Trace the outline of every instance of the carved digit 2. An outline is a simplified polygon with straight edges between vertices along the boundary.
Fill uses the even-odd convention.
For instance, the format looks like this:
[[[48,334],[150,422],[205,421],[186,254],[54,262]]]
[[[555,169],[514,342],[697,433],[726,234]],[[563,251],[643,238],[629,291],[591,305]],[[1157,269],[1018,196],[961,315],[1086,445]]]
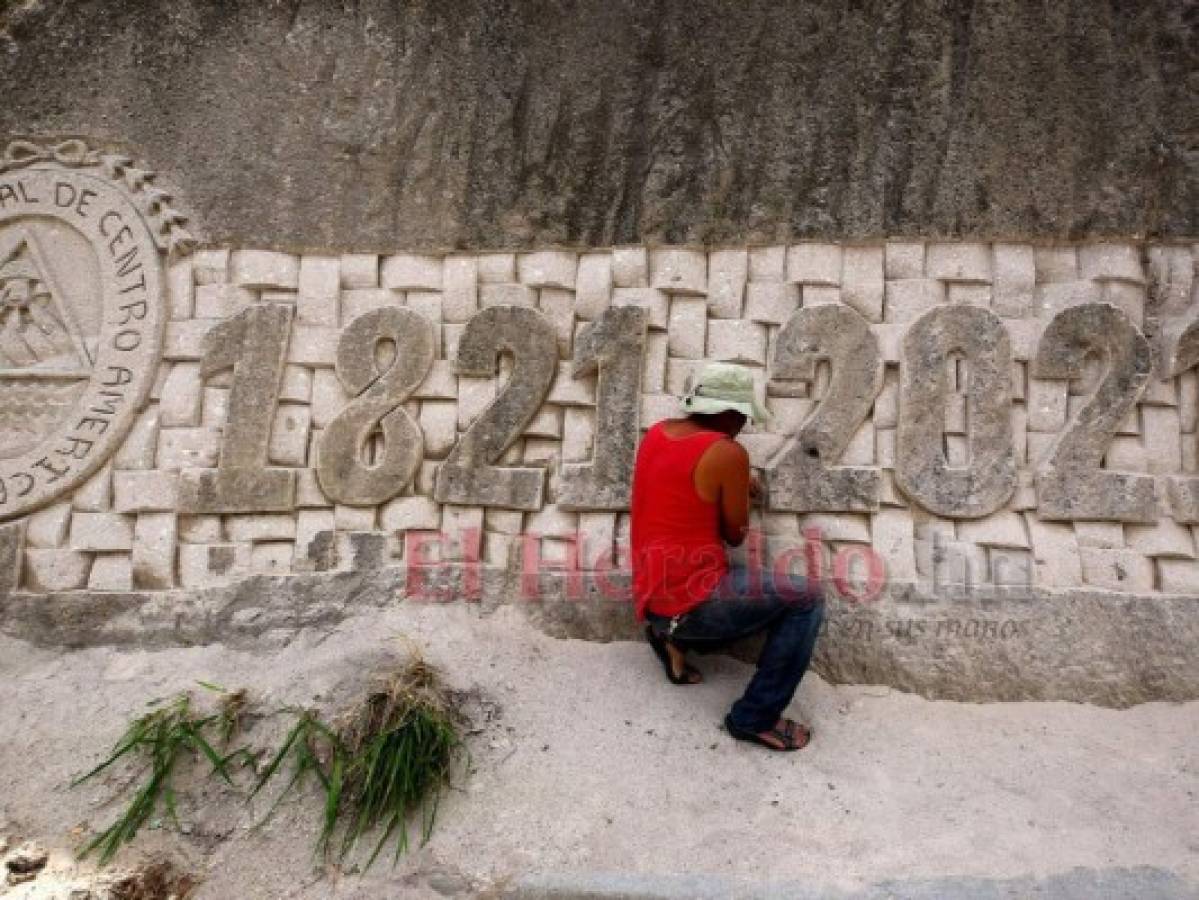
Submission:
[[[557,503],[565,509],[623,510],[629,507],[633,466],[638,434],[639,402],[647,316],[646,309],[632,306],[611,307],[581,333],[576,345],[572,374],[576,378],[598,370],[595,446],[592,463],[564,464],[562,471],[562,492]]]
[[[897,432],[896,483],[914,501],[937,515],[957,517],[985,517],[1003,506],[1015,489],[1017,477],[1010,418],[1011,392],[1011,356],[1009,336],[1000,319],[991,312],[976,306],[944,306],[926,312],[910,326],[902,342],[900,377],[900,414]],[[947,391],[947,358],[955,352],[964,355],[968,366],[967,409],[969,466],[950,466],[943,448]]]
[[[434,495],[437,502],[537,510],[542,506],[545,470],[538,468],[497,467],[492,465],[527,426],[547,394],[557,365],[557,340],[555,330],[546,317],[533,309],[515,306],[493,306],[478,313],[467,323],[459,342],[456,366],[459,375],[496,376],[500,353],[506,351],[514,356],[513,372],[501,393],[470,426],[437,472]]]
[[[816,511],[869,511],[879,507],[880,477],[878,468],[829,465],[840,456],[867,415],[883,383],[883,367],[877,339],[862,316],[847,306],[825,305],[797,310],[780,331],[772,366],[773,379],[813,380],[818,359],[828,358],[832,369],[826,396],[767,469],[770,505],[773,509],[799,512]]]
[[[432,325],[423,315],[405,307],[385,307],[360,315],[346,329],[339,342],[336,364],[337,375],[348,392],[357,397],[328,424],[319,441],[317,473],[322,490],[331,500],[348,505],[369,506],[388,501],[411,482],[423,458],[423,434],[401,403],[419,386],[432,365],[435,351]],[[363,461],[364,447],[377,427],[382,429],[384,444],[383,457],[373,465]],[[394,356],[386,370],[380,371],[377,354],[383,341],[394,345]]]
[[[217,324],[205,335],[200,375],[205,378],[232,366],[233,378],[229,401],[228,420],[217,469],[183,470],[180,476],[179,510],[185,514],[282,511],[294,509],[296,474],[293,469],[265,468],[274,406],[282,378],[293,308],[283,304],[262,304],[249,307],[231,319]]]
[[[1165,380],[1175,377],[1199,365],[1199,320],[1187,323],[1168,348],[1169,356]],[[1191,476],[1171,476],[1167,481],[1168,493],[1176,522],[1192,524],[1199,523],[1199,478]]]
[[[1082,375],[1086,355],[1096,351],[1104,356],[1105,372],[1095,392],[1066,425],[1036,476],[1038,515],[1044,519],[1088,519],[1150,522],[1157,519],[1153,477],[1099,469],[1112,435],[1146,388],[1151,369],[1150,343],[1121,310],[1107,303],[1088,303],[1067,308],[1057,315],[1042,334],[1031,368],[1033,377],[1071,379]]]

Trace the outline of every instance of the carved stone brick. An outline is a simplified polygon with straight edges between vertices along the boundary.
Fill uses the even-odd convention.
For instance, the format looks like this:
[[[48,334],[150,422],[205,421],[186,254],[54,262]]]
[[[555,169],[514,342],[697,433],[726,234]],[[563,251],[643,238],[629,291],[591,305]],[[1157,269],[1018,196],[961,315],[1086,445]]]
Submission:
[[[482,308],[488,308],[496,306],[514,306],[533,307],[537,306],[538,292],[533,288],[524,284],[512,283],[484,283],[479,285],[479,303]]]
[[[480,284],[509,283],[517,281],[517,267],[515,253],[484,253],[477,256],[476,260],[478,280]]]
[[[786,263],[786,281],[799,283],[836,286],[840,284],[842,272],[842,248],[838,244],[812,242],[791,245],[787,248]]]
[[[72,509],[70,501],[63,501],[40,509],[26,518],[25,539],[27,547],[47,549],[60,547],[66,542],[67,530]]]
[[[710,315],[714,318],[737,318],[741,316],[742,302],[748,271],[748,253],[744,250],[714,250],[709,254],[708,275],[708,302]]]
[[[478,293],[478,260],[472,256],[463,255],[446,257],[443,263],[442,311],[445,321],[455,323],[466,323],[479,309]]]
[[[991,250],[987,244],[963,242],[932,242],[926,247],[925,273],[928,277],[943,281],[988,283],[992,280],[991,265]]]
[[[707,301],[701,297],[697,298],[676,296],[671,301],[668,328],[668,350],[670,355],[674,356],[695,358],[703,356],[705,346],[707,315]]]
[[[103,512],[111,509],[112,503],[112,465],[105,465],[78,488],[71,499],[72,505],[75,510],[90,512]]]
[[[258,294],[247,288],[232,284],[213,284],[196,287],[195,300],[195,318],[215,320],[230,318],[256,302]]]
[[[518,280],[522,283],[537,288],[555,288],[569,290],[575,290],[578,261],[577,255],[572,251],[551,250],[518,254],[517,259]]]
[[[140,589],[163,590],[173,588],[175,581],[175,563],[177,539],[177,517],[172,512],[138,514],[134,528],[134,542],[131,554],[131,575],[133,586]]]
[[[651,269],[651,287],[676,294],[704,295],[707,291],[707,256],[703,251],[677,248],[660,248],[652,251],[650,259]]]
[[[885,287],[884,318],[886,322],[910,322],[927,312],[940,306],[945,302],[945,289],[943,283],[933,279],[919,278],[886,281]]]
[[[297,322],[320,326],[336,326],[339,321],[340,260],[336,257],[305,255],[300,260],[297,284]]]
[[[897,446],[896,481],[903,492],[926,508],[943,516],[978,517],[994,512],[1009,499],[1016,486],[1016,469],[1010,425],[1011,357],[1007,334],[1001,321],[992,312],[971,306],[943,307],[926,314],[911,325],[903,341]],[[968,466],[952,466],[943,449],[945,406],[949,388],[945,360],[955,353],[963,355],[969,367],[967,394],[970,426]]]
[[[24,583],[28,589],[39,592],[62,592],[82,589],[87,586],[94,554],[63,549],[27,549],[24,554]],[[21,568],[15,564],[11,569],[0,569],[7,576],[10,571],[15,575]],[[0,597],[5,594],[5,585],[0,584]],[[4,547],[0,538],[0,548]]]
[[[306,464],[311,424],[311,413],[309,405],[293,403],[280,403],[275,411],[267,453],[267,461],[275,465],[301,467]]]
[[[579,256],[575,288],[576,315],[585,320],[593,320],[599,317],[610,304],[613,284],[611,254],[606,253],[587,253]]]
[[[1065,246],[1037,246],[1034,250],[1034,260],[1037,283],[1074,281],[1078,278],[1077,250],[1073,247]]]
[[[261,250],[241,250],[231,253],[229,268],[230,279],[233,283],[249,288],[294,289],[298,286],[299,260],[295,255],[281,252]]]
[[[339,301],[340,323],[347,325],[365,314],[379,309],[403,305],[405,297],[403,293],[384,288],[364,288],[360,289],[348,289],[341,292]]]
[[[0,524],[0,598],[16,590],[20,583],[23,552],[24,532],[23,522]]]
[[[1032,544],[1036,581],[1040,585],[1051,587],[1075,587],[1082,583],[1081,563],[1077,541],[1073,530],[1069,524],[1042,521],[1035,512],[1025,514],[1025,520],[1028,527]]]
[[[1089,548],[1085,547],[1080,549],[1083,579],[1086,583],[1110,590],[1125,592],[1147,592],[1154,588],[1154,568],[1152,560],[1134,551],[1128,550]]]
[[[611,252],[613,285],[618,288],[635,287],[644,287],[649,285],[649,274],[648,253],[645,247],[634,246],[613,248]]]
[[[766,360],[767,331],[764,325],[743,319],[734,320],[711,320],[708,325],[707,348],[706,356],[712,360],[763,366]]]
[[[842,299],[869,322],[875,323],[883,321],[884,295],[884,248],[880,246],[846,246],[843,252],[843,268],[841,280]]]
[[[176,509],[178,501],[178,474],[174,472],[150,470],[116,470],[113,476],[113,508],[118,513],[172,512]]]
[[[380,270],[380,283],[382,287],[394,290],[419,290],[440,291],[442,287],[442,257],[436,256],[405,254],[396,254],[383,258]]]
[[[796,284],[784,282],[749,282],[745,287],[745,306],[744,317],[754,322],[782,325],[793,314],[800,304],[800,288]],[[696,357],[702,356],[702,351],[698,353],[680,353],[676,355]]]
[[[899,279],[915,279],[920,278],[924,275],[925,246],[923,242],[888,241],[885,245],[885,276],[888,281]]]
[[[133,538],[132,519],[128,516],[112,513],[75,512],[71,520],[69,544],[72,550],[97,552],[126,551],[131,550]]]
[[[1134,243],[1096,242],[1083,245],[1078,250],[1078,258],[1080,274],[1083,279],[1125,281],[1142,285],[1146,280],[1139,249]]]
[[[188,258],[173,261],[167,268],[166,293],[170,320],[185,320],[194,317],[194,303],[195,285],[192,259]]]
[[[1034,249],[1032,245],[1012,243],[995,243],[992,248],[993,278],[992,309],[999,315],[1005,317],[1020,317],[1031,315],[1036,274]]]
[[[1149,248],[1149,296],[1155,315],[1175,315],[1185,312],[1191,303],[1195,276],[1195,263],[1190,249],[1186,247],[1157,245]]]
[[[379,258],[377,254],[355,253],[341,255],[339,263],[341,282],[341,287],[349,289],[377,287],[379,283]]]

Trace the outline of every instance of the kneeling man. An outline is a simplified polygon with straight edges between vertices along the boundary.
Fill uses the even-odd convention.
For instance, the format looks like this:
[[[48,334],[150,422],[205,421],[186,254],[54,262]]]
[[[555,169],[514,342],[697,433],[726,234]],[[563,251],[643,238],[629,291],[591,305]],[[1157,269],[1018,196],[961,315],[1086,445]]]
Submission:
[[[799,750],[808,744],[810,729],[783,716],[810,661],[823,614],[820,589],[801,578],[775,578],[769,573],[729,567],[724,545],[739,546],[746,538],[750,499],[761,491],[750,471],[748,452],[735,439],[749,418],[762,423],[767,416],[754,399],[751,372],[742,366],[714,362],[702,370],[682,401],[688,417],[661,421],[648,430],[637,452],[632,491],[631,541],[634,595],[638,620],[647,621],[646,635],[674,684],[697,684],[703,678],[684,658],[687,649],[710,650],[765,629],[766,639],[755,674],[724,720],[730,736],[782,751]]]

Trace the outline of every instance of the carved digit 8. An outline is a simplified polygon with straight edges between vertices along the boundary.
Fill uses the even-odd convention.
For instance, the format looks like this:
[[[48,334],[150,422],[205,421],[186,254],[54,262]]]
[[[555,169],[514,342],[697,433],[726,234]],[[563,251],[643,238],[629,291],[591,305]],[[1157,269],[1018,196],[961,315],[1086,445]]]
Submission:
[[[456,367],[459,374],[474,376],[496,376],[499,355],[506,350],[514,356],[513,372],[501,393],[470,426],[437,472],[434,495],[438,502],[538,510],[542,504],[545,470],[537,468],[497,467],[493,464],[528,425],[548,392],[557,363],[557,340],[554,328],[544,315],[531,308],[512,306],[494,306],[477,313],[467,324],[460,339]]]
[[[1088,303],[1066,308],[1051,321],[1042,335],[1030,370],[1033,377],[1070,379],[1083,375],[1085,357],[1090,353],[1101,353],[1106,370],[1095,392],[1066,425],[1036,477],[1038,515],[1044,519],[1088,519],[1151,522],[1157,519],[1153,477],[1099,469],[1108,445],[1117,428],[1144,391],[1151,371],[1151,348],[1147,339],[1120,309],[1105,303]]]
[[[407,411],[401,405],[426,377],[434,359],[434,340],[431,322],[415,311],[401,307],[386,307],[368,312],[355,319],[346,329],[339,342],[336,364],[337,375],[348,392],[356,397],[328,424],[319,441],[317,473],[322,490],[331,500],[349,505],[369,506],[385,502],[398,494],[413,478],[423,458],[423,435]],[[381,428],[385,442],[382,459],[371,465],[363,461],[364,448],[376,428]],[[394,345],[394,356],[386,370],[380,370],[378,352],[385,341]]]
[[[1016,468],[1010,421],[1011,389],[1011,356],[1009,336],[1000,319],[991,312],[976,306],[944,306],[926,312],[910,326],[902,342],[900,377],[900,414],[897,433],[896,481],[901,490],[921,506],[939,515],[955,517],[983,517],[1001,508],[1016,487]],[[968,364],[967,410],[969,466],[950,466],[943,447],[947,385],[947,360],[952,353],[962,353]]]
[[[846,306],[824,305],[796,311],[780,331],[772,367],[774,379],[814,380],[818,359],[830,359],[831,375],[826,395],[815,411],[805,420],[787,447],[772,461],[768,471],[770,508],[797,512],[820,511],[870,511],[879,507],[880,476],[877,467],[832,466],[867,416],[883,382],[883,368],[877,340],[861,314]]]

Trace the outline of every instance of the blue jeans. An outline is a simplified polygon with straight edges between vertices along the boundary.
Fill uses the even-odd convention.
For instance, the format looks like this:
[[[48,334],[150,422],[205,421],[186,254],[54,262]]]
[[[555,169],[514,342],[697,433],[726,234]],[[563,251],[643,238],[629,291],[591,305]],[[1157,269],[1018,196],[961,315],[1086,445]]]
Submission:
[[[791,701],[810,662],[823,616],[823,600],[818,588],[806,585],[804,579],[795,577],[776,585],[771,572],[752,572],[740,567],[730,570],[708,599],[684,615],[673,618],[647,613],[647,619],[656,632],[669,639],[682,649],[712,650],[764,630],[768,633],[755,672],[741,698],[734,703],[729,716],[738,729],[758,733],[772,728]]]

